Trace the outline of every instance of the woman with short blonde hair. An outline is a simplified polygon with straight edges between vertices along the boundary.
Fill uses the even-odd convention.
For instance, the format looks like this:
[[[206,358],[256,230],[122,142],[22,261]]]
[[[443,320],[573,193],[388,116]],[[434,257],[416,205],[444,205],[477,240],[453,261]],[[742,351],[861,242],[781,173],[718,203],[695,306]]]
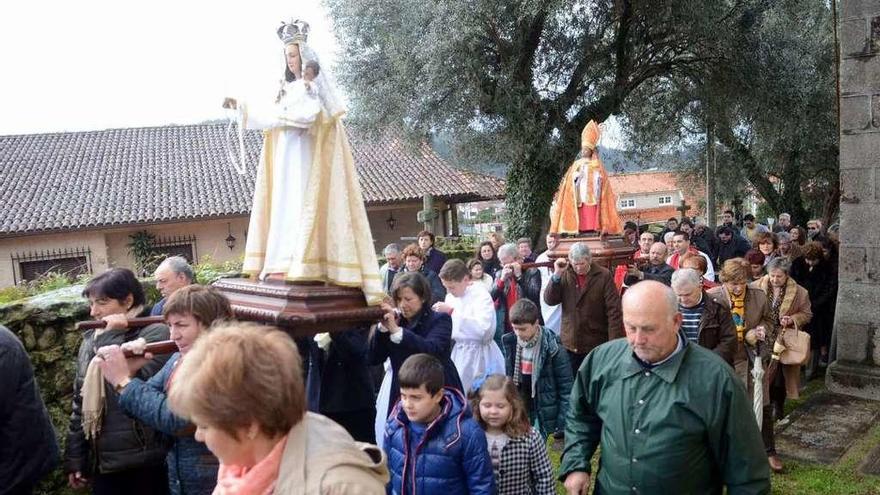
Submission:
[[[383,454],[373,445],[356,443],[343,428],[321,415],[306,412],[306,400],[299,353],[295,344],[286,334],[274,329],[247,323],[222,325],[197,341],[179,370],[180,380],[171,391],[170,402],[173,411],[192,420],[197,425],[196,438],[205,443],[221,462],[215,494],[310,493],[347,493],[382,494],[388,477]]]

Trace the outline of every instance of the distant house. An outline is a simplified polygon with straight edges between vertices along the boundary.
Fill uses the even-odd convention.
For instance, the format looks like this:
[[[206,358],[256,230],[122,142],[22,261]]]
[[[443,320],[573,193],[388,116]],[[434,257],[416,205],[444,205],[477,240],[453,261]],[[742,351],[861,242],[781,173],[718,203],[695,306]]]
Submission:
[[[681,182],[672,171],[648,171],[608,175],[614,192],[618,198],[617,209],[622,221],[632,221],[642,225],[666,222],[671,217],[681,218],[680,206],[683,199],[688,206],[687,215],[694,216],[702,214],[702,210],[698,208],[703,192],[702,188],[694,188]]]
[[[132,267],[134,261],[128,250],[134,233],[146,231],[155,238],[151,244],[158,254],[180,254],[195,262],[209,256],[216,261],[235,259],[243,254],[262,134],[249,131],[246,136],[247,167],[244,176],[237,173],[230,162],[231,140],[223,123],[78,132],[0,136],[0,193],[4,205],[0,212],[0,288],[55,270],[70,273],[98,273],[110,267]],[[376,249],[418,232],[424,225],[416,220],[425,195],[432,195],[439,218],[433,221],[434,233],[457,234],[456,204],[503,198],[505,182],[497,177],[456,169],[425,144],[413,150],[393,135],[374,140],[351,130],[350,139]]]

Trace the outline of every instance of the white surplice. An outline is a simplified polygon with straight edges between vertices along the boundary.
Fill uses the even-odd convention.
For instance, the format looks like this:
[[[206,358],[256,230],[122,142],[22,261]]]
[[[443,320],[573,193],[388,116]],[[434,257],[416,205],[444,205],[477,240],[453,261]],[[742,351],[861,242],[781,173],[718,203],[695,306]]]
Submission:
[[[549,267],[538,267],[541,277],[541,286],[540,307],[545,326],[558,335],[560,334],[561,320],[561,305],[550,305],[545,302],[543,295],[550,282],[551,277],[553,273]],[[536,262],[540,263],[550,261],[547,250],[536,258]]]
[[[496,315],[493,300],[483,284],[479,282],[470,283],[461,299],[448,293],[445,300],[453,309],[452,316],[452,338],[454,342],[451,354],[451,358],[457,369],[465,394],[469,393],[473,381],[488,374],[505,374],[504,358],[499,347],[493,340],[496,327]]]

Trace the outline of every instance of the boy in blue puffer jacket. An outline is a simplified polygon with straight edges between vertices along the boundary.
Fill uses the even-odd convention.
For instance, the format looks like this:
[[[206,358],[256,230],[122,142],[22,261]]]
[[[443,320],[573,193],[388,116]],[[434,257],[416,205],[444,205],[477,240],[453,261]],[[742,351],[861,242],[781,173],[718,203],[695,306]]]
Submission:
[[[494,495],[496,489],[491,461],[484,432],[473,418],[464,395],[458,390],[450,387],[444,388],[444,367],[438,359],[428,354],[416,354],[406,359],[399,371],[400,400],[390,414],[386,429],[384,445],[391,477],[387,492],[392,495],[471,494]]]

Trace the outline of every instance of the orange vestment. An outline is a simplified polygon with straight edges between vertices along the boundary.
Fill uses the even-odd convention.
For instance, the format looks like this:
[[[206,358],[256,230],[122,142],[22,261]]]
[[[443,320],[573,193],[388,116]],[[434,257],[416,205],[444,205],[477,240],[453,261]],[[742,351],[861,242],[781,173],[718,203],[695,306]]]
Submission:
[[[599,128],[595,121],[590,121],[582,133],[582,149],[593,151],[592,157],[578,159],[569,167],[560,184],[550,211],[551,219],[550,232],[564,234],[577,234],[584,231],[597,231],[608,234],[617,234],[622,232],[622,225],[616,207],[616,199],[606,172],[595,148],[599,138]]]

